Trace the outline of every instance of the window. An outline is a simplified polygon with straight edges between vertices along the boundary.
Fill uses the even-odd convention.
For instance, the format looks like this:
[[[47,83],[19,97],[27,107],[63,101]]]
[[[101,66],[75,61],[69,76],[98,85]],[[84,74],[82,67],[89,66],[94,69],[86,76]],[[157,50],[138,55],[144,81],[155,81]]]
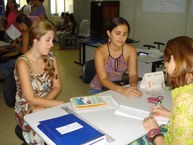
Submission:
[[[26,0],[16,0],[16,2],[19,6],[19,11],[22,7],[22,6],[26,5]],[[4,0],[4,7],[6,10],[7,1],[8,0]]]
[[[73,13],[73,0],[50,0],[50,4],[51,14],[54,15],[59,15],[63,12],[66,12]]]

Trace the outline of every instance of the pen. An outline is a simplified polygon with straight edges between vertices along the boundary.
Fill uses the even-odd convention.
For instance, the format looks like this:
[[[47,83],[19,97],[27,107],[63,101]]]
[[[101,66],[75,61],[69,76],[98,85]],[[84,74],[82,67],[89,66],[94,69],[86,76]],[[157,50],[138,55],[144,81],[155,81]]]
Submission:
[[[160,104],[162,103],[162,99],[160,99],[156,104],[155,108],[153,109],[157,109]]]
[[[162,103],[162,99],[160,99],[156,104],[155,108],[153,109],[157,109],[160,104]],[[152,112],[151,114],[150,112],[150,117],[153,116]]]

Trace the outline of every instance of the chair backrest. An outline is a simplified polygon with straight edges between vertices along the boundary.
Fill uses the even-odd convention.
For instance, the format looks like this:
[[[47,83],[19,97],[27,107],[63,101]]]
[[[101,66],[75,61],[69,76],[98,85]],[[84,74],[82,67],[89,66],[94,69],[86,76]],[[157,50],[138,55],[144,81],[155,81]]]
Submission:
[[[4,99],[6,104],[10,107],[12,108],[15,106],[15,102],[16,100],[15,99],[16,89],[17,91],[16,87],[16,83],[14,77],[14,73],[13,71],[5,78],[4,79],[2,85]]]
[[[84,37],[90,37],[90,21],[88,20],[82,20],[80,23],[78,31],[78,35]]]
[[[94,60],[90,60],[88,61],[83,65],[82,74],[82,79],[84,83],[90,83],[91,79],[92,80],[96,73],[95,67]]]

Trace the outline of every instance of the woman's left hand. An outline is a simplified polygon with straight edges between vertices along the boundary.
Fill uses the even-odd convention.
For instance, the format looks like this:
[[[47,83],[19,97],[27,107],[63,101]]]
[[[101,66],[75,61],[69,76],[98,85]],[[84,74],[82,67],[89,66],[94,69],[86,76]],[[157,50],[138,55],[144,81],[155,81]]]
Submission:
[[[124,92],[126,96],[133,97],[139,97],[143,95],[143,93],[136,88],[138,87],[128,87],[130,88],[125,88],[125,92]]]
[[[152,129],[157,128],[159,128],[159,126],[155,118],[150,116],[149,116],[143,120],[143,125],[147,132],[148,132]]]

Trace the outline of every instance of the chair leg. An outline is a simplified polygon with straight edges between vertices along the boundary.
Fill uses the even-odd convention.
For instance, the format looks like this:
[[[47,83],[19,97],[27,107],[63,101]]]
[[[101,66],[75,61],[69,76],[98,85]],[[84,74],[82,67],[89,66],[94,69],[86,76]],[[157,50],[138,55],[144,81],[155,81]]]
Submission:
[[[27,144],[26,145],[28,144],[25,142],[25,138],[24,140],[22,130],[18,125],[15,127],[15,132],[17,136],[20,140],[24,141],[24,143],[22,145],[25,143]]]

